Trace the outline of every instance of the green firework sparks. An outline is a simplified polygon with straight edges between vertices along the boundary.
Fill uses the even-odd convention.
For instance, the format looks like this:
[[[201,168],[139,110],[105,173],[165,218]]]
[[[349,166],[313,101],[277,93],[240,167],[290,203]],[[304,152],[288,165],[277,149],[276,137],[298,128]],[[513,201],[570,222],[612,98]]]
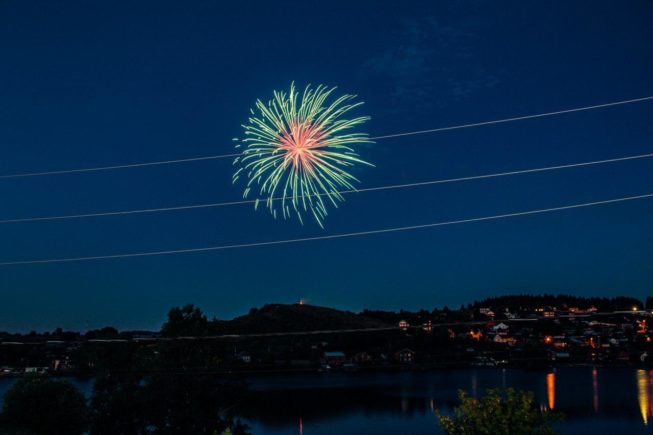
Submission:
[[[345,119],[345,115],[364,103],[354,101],[356,95],[342,95],[331,102],[327,102],[336,88],[330,88],[320,85],[313,89],[309,84],[301,94],[292,83],[288,92],[273,91],[274,98],[266,104],[258,100],[247,125],[243,125],[245,137],[237,146],[243,153],[235,159],[234,163],[238,168],[233,177],[234,184],[240,177],[247,178],[243,198],[255,195],[255,209],[263,201],[275,218],[280,213],[285,219],[295,214],[303,223],[302,214],[311,213],[321,227],[330,205],[337,207],[339,202],[344,201],[343,191],[355,191],[354,183],[360,181],[347,171],[357,164],[372,165],[360,159],[352,147],[356,144],[372,143],[366,133],[355,133],[350,131],[369,120],[367,116]]]

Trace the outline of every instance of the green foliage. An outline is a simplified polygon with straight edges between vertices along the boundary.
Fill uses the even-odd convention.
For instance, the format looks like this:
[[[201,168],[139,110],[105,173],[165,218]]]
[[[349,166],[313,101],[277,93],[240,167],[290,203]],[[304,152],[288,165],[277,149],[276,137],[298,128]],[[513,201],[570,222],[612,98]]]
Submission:
[[[461,404],[455,408],[453,416],[438,414],[439,423],[447,435],[551,435],[555,433],[550,424],[554,416],[547,412],[541,411],[535,407],[533,393],[520,391],[508,388],[503,396],[499,389],[488,390],[487,395],[479,399],[470,397],[463,390],[459,391],[459,397]]]
[[[82,434],[85,428],[86,410],[86,404],[84,396],[70,382],[49,379],[42,376],[20,378],[5,395],[0,422],[3,434],[40,434],[67,435]]]

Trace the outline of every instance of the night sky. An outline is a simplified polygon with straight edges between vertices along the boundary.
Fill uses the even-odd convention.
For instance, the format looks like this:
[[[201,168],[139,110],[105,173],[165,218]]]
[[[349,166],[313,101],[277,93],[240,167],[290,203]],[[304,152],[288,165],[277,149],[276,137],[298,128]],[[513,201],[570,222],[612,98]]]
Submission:
[[[0,8],[0,174],[77,168],[230,153],[256,98],[268,99],[274,89],[287,89],[290,82],[337,85],[341,92],[357,94],[366,104],[357,114],[372,116],[365,129],[373,136],[517,116],[653,95],[653,3],[649,1],[453,2],[311,1],[293,2],[143,1],[4,1]],[[606,296],[626,294],[642,298],[653,293],[653,200],[646,200],[557,213],[375,236],[216,252],[75,263],[0,267],[0,330],[87,329],[111,324],[121,328],[158,328],[170,307],[193,302],[210,315],[228,319],[261,304],[305,299],[310,303],[351,310],[452,307],[488,296],[512,293],[563,293]],[[594,167],[410,189],[350,195],[320,229],[313,221],[273,220],[267,211],[244,206],[143,215],[0,225],[0,262],[176,249],[314,236],[493,215],[653,192],[653,158]],[[653,101],[585,112],[485,127],[379,141],[358,151],[377,167],[355,169],[363,187],[474,175],[653,152]],[[73,175],[0,180],[0,219],[172,206],[240,199],[241,187],[231,185],[231,159]]]

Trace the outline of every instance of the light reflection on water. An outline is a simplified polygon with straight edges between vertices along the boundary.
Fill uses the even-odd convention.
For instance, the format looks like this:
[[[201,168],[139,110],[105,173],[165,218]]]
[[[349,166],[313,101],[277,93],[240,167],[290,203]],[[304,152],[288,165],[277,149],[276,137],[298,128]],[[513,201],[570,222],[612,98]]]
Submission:
[[[555,410],[555,372],[550,372],[552,373],[547,373],[546,378],[547,398],[547,402],[549,410]]]
[[[637,394],[640,414],[644,425],[648,425],[649,417],[653,416],[653,396],[652,392],[653,384],[653,370],[647,371],[639,368],[636,372],[637,386]]]
[[[598,371],[596,367],[592,367],[592,397],[593,409],[595,413],[599,413],[599,405],[598,382]]]
[[[512,369],[478,369],[423,372],[385,373],[331,373],[298,377],[252,379],[252,386],[260,400],[268,404],[267,412],[253,404],[248,421],[254,434],[268,434],[296,433],[297,416],[302,415],[302,432],[307,435],[338,433],[366,434],[378,433],[441,434],[434,411],[449,413],[457,403],[456,393],[459,388],[466,389],[470,395],[480,396],[489,388],[511,387],[534,392],[538,406],[564,414],[564,420],[555,426],[561,434],[597,434],[610,433],[647,434],[653,431],[647,420],[653,415],[653,371],[622,368],[575,367],[544,371]],[[285,422],[292,418],[294,430]],[[269,403],[276,403],[280,406],[269,407]]]
[[[564,414],[564,420],[556,426],[561,434],[601,434],[606,433],[653,434],[653,425],[648,424],[653,414],[653,369],[577,367],[546,371],[492,368],[390,373],[332,373],[257,377],[249,379],[253,391],[254,403],[248,403],[242,411],[254,434],[284,434],[317,435],[337,433],[350,434],[382,434],[387,433],[442,434],[437,424],[436,411],[449,413],[457,403],[457,390],[462,388],[479,397],[489,388],[512,388],[533,391],[538,406]],[[89,397],[93,380],[73,380],[74,384]],[[0,379],[0,400],[15,379]]]

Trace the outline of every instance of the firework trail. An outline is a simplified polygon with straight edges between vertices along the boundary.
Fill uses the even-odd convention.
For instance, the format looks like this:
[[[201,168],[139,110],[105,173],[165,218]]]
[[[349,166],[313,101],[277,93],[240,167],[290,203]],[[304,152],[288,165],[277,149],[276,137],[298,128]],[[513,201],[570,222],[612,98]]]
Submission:
[[[351,146],[355,144],[372,143],[367,134],[349,131],[369,120],[367,116],[343,119],[344,115],[364,103],[354,101],[355,95],[343,95],[329,103],[327,101],[336,88],[330,88],[320,85],[313,90],[309,84],[300,96],[292,82],[289,93],[274,91],[274,98],[266,104],[258,100],[247,125],[243,125],[245,137],[236,147],[243,147],[242,154],[233,161],[238,168],[233,177],[234,183],[242,177],[246,179],[244,199],[254,192],[256,198],[255,209],[263,201],[276,219],[279,210],[285,219],[295,214],[303,223],[302,213],[310,213],[322,228],[329,204],[337,208],[338,202],[345,201],[339,190],[355,190],[354,184],[359,181],[347,171],[357,164],[372,165],[360,159]]]

